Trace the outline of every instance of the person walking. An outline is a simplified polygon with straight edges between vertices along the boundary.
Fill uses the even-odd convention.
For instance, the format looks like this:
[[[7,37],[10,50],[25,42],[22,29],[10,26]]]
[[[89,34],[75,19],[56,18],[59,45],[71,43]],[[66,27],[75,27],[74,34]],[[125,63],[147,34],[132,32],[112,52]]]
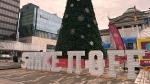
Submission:
[[[18,62],[18,59],[17,54],[14,54],[13,58],[13,62]]]

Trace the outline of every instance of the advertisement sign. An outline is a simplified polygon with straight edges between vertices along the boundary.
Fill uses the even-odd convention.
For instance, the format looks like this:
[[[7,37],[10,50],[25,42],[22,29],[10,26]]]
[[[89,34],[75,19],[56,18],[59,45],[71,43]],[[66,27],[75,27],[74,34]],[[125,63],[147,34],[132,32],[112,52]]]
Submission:
[[[140,65],[143,66],[150,66],[150,38],[140,38],[140,40],[139,38],[137,42],[138,44],[138,50],[145,50],[145,56],[140,56]]]

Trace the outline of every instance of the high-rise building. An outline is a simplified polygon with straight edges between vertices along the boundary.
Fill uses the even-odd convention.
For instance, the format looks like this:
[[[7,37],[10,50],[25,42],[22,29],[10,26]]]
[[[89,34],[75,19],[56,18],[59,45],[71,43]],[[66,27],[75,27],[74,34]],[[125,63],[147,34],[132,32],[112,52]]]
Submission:
[[[39,44],[41,46],[41,50],[44,51],[49,51],[54,50],[55,45],[57,40],[59,30],[61,26],[62,19],[61,18],[56,15],[58,14],[52,14],[48,12],[41,9],[40,8],[40,7],[35,5],[31,3],[30,3],[28,4],[27,4],[23,6],[22,7],[20,11],[21,11],[20,23],[19,32],[20,39],[19,41],[26,43],[30,43]]]
[[[16,38],[17,25],[19,12],[20,6],[20,0],[0,0],[0,39],[3,40],[7,39],[8,40],[15,40]]]

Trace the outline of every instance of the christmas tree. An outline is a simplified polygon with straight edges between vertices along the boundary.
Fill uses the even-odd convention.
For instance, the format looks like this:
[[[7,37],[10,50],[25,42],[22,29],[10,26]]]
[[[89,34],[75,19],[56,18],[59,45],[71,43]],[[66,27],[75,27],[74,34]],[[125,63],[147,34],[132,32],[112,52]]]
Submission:
[[[93,6],[91,0],[67,0],[67,3],[64,15],[63,17],[61,26],[57,42],[55,49],[57,51],[62,51],[62,56],[58,58],[67,58],[67,51],[85,51],[85,56],[81,58],[83,58],[87,59],[89,51],[94,50],[101,50],[103,53],[105,58],[107,54],[102,45],[102,42],[98,28],[98,25],[96,20],[95,15],[93,8]]]

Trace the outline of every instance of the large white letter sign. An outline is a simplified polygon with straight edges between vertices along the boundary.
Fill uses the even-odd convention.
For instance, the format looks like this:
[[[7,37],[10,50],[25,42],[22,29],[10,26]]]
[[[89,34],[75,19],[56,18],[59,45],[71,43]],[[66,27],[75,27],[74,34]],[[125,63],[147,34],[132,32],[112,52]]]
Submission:
[[[27,68],[27,64],[28,60],[27,57],[28,59],[29,53],[28,52],[24,52],[22,55],[22,62],[21,67],[25,69]]]
[[[74,71],[73,66],[73,56],[76,56],[76,68],[75,73],[77,74],[81,74],[82,71],[81,66],[81,56],[85,56],[85,51],[68,51],[68,67],[67,71],[68,73],[72,73]]]
[[[99,50],[93,50],[89,52],[89,71],[91,75],[99,76],[103,74],[104,72],[104,66],[103,53]],[[95,58],[93,57],[97,56],[97,65],[96,67],[95,64]],[[96,70],[95,68],[97,67],[99,69]]]
[[[37,70],[41,70],[42,68],[42,54],[44,53],[40,52],[36,52],[35,55],[36,55],[35,58],[35,65],[34,69]]]
[[[42,70],[46,71],[50,71],[51,69],[50,61],[52,54],[52,52],[43,52],[43,57],[42,66]]]
[[[128,74],[127,75],[128,80],[129,79],[136,79],[137,75],[135,73],[135,67],[139,67],[139,62],[135,62],[133,58],[134,58],[134,55],[144,56],[145,55],[145,51],[143,50],[126,50],[127,58]]]
[[[81,74],[82,71],[81,66],[81,56],[85,56],[85,51],[77,51],[74,53],[76,56],[76,68],[75,73],[77,74]]]
[[[56,63],[58,63],[57,55],[58,56],[62,56],[62,51],[54,51],[56,52],[52,52],[52,64],[51,71],[58,72],[60,72],[62,68],[63,67],[57,67]]]
[[[28,57],[27,68],[28,69],[32,69],[33,71],[35,64],[34,62],[36,61],[33,59],[37,56],[35,56],[35,52],[30,52]]]
[[[120,56],[124,56],[124,50],[108,50],[107,53],[108,53],[109,63],[109,72],[108,73],[110,77],[116,77],[117,75],[116,69],[115,71],[116,66],[119,66],[119,62],[117,61],[115,61],[115,57],[116,55]]]

